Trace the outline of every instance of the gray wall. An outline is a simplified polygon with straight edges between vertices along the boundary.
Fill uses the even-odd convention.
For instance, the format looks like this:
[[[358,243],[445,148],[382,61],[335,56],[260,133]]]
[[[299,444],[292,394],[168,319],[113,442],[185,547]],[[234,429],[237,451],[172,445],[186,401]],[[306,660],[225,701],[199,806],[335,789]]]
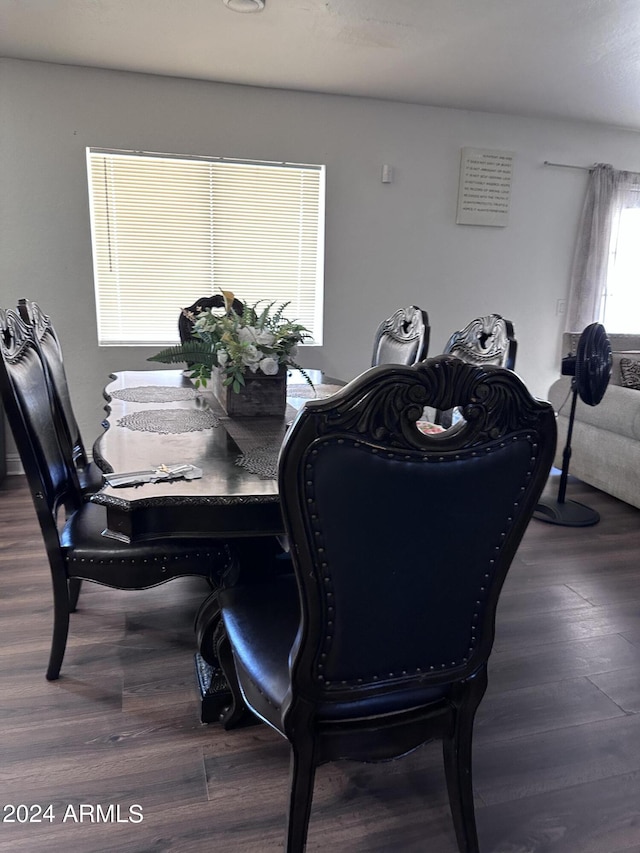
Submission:
[[[325,334],[324,347],[305,350],[302,363],[347,379],[368,367],[373,333],[379,321],[400,306],[415,303],[428,310],[432,327],[430,354],[438,354],[450,333],[477,315],[497,311],[513,321],[519,345],[516,369],[535,394],[544,396],[558,372],[563,317],[556,315],[556,300],[566,298],[571,257],[587,172],[543,167],[544,159],[582,165],[604,160],[620,168],[640,170],[640,139],[637,133],[592,125],[418,106],[365,99],[272,90],[6,59],[0,61],[0,165],[2,176],[0,208],[0,305],[11,306],[23,295],[37,301],[52,318],[61,338],[78,418],[89,446],[99,433],[103,402],[101,392],[110,371],[145,368],[150,349],[97,347],[85,152],[91,146],[317,163],[327,165]],[[455,225],[460,149],[465,146],[516,151],[510,222],[506,228]],[[394,166],[394,182],[383,186],[380,177],[383,162]]]

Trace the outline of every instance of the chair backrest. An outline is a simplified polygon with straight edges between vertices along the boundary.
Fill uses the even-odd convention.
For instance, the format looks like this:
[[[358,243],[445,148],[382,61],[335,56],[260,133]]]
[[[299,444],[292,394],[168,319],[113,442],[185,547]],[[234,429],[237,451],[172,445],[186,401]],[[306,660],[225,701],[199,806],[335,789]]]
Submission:
[[[49,383],[53,400],[57,410],[63,441],[67,443],[75,464],[84,467],[88,462],[86,451],[72,405],[69,387],[64,366],[62,350],[58,337],[49,317],[42,310],[38,304],[27,299],[19,299],[18,311],[24,323],[31,326],[36,345],[39,349]]]
[[[375,334],[372,361],[372,366],[383,364],[396,364],[411,365],[426,358],[429,342],[430,330],[427,312],[422,310],[415,306],[410,306],[399,310],[381,323]]]
[[[186,343],[193,339],[193,329],[194,319],[199,312],[208,308],[225,308],[224,297],[220,294],[216,294],[210,297],[204,297],[199,299],[190,306],[184,308],[180,314],[178,321],[178,328],[181,343]],[[244,304],[239,300],[234,298],[232,302],[232,307],[236,314],[242,316],[244,309]]]
[[[454,332],[444,347],[443,353],[454,355],[472,364],[481,365],[495,365],[513,370],[515,366],[517,343],[514,337],[513,324],[496,313],[473,319],[464,329]]]
[[[83,501],[73,463],[61,445],[54,409],[44,365],[31,326],[26,325],[14,310],[0,310],[0,391],[10,427],[26,474],[49,556],[59,547],[57,517],[59,509],[64,508],[67,515],[79,507]]]
[[[292,695],[313,702],[339,702],[370,698],[468,677],[487,661],[493,643],[495,610],[503,581],[545,483],[553,457],[556,438],[555,416],[551,404],[535,401],[517,375],[501,368],[471,366],[451,356],[439,356],[411,367],[381,366],[368,370],[327,400],[308,402],[299,413],[284,442],[279,463],[279,487],[284,520],[301,597],[302,614],[291,671]],[[466,423],[440,434],[424,435],[414,425],[425,406],[464,407]]]

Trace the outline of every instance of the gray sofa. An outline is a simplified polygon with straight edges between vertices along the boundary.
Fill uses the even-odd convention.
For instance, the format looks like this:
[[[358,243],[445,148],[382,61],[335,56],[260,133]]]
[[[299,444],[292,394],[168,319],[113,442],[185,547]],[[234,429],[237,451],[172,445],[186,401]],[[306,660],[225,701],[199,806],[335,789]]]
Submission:
[[[611,379],[602,401],[595,407],[585,405],[578,397],[572,440],[572,452],[569,469],[571,475],[640,509],[640,390],[621,387],[620,358],[640,359],[640,335],[627,335],[611,334],[609,337],[613,354],[613,362]],[[551,385],[549,399],[557,413],[558,439],[555,465],[561,469],[563,451],[565,446],[571,402],[571,377],[563,376]],[[575,354],[580,334],[564,333],[562,355]]]

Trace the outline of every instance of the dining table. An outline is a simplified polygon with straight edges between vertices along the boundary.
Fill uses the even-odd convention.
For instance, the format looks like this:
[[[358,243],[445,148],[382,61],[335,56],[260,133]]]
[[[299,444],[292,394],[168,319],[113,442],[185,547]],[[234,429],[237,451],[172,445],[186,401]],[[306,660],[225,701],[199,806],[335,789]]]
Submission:
[[[228,728],[241,723],[244,713],[240,697],[229,687],[233,675],[222,667],[219,652],[224,637],[217,599],[218,589],[235,582],[246,572],[260,565],[286,567],[287,555],[278,493],[277,470],[279,449],[290,423],[307,400],[327,398],[345,384],[314,370],[289,370],[287,377],[287,407],[283,417],[258,417],[230,418],[208,387],[195,387],[187,371],[172,369],[114,372],[104,390],[105,408],[104,431],[93,446],[93,459],[103,472],[106,484],[90,500],[105,507],[107,521],[103,535],[131,543],[184,535],[224,540],[230,552],[228,567],[200,607],[195,621],[196,644],[195,665],[201,700],[201,721],[220,722]]]

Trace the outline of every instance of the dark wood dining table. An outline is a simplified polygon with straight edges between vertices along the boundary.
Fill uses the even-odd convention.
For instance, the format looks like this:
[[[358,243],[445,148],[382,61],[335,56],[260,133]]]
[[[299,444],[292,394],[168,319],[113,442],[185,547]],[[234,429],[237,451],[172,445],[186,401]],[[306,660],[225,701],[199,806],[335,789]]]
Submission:
[[[219,538],[227,542],[237,568],[279,550],[278,539],[284,532],[280,509],[276,471],[278,452],[288,426],[306,400],[330,396],[344,383],[324,377],[319,371],[306,371],[314,384],[313,389],[298,371],[289,372],[287,387],[287,409],[284,417],[230,419],[209,390],[196,387],[182,370],[153,370],[116,372],[104,390],[106,418],[103,424],[105,430],[93,447],[94,460],[106,474],[133,472],[186,463],[201,469],[203,476],[191,480],[179,479],[121,487],[105,485],[91,500],[106,507],[107,525],[103,535],[134,543],[156,538],[187,535]],[[202,701],[201,717],[204,722],[220,721],[231,727],[242,715],[215,654],[220,632],[216,589],[204,601],[196,618],[196,670]],[[225,577],[220,583],[234,582],[233,578]]]

